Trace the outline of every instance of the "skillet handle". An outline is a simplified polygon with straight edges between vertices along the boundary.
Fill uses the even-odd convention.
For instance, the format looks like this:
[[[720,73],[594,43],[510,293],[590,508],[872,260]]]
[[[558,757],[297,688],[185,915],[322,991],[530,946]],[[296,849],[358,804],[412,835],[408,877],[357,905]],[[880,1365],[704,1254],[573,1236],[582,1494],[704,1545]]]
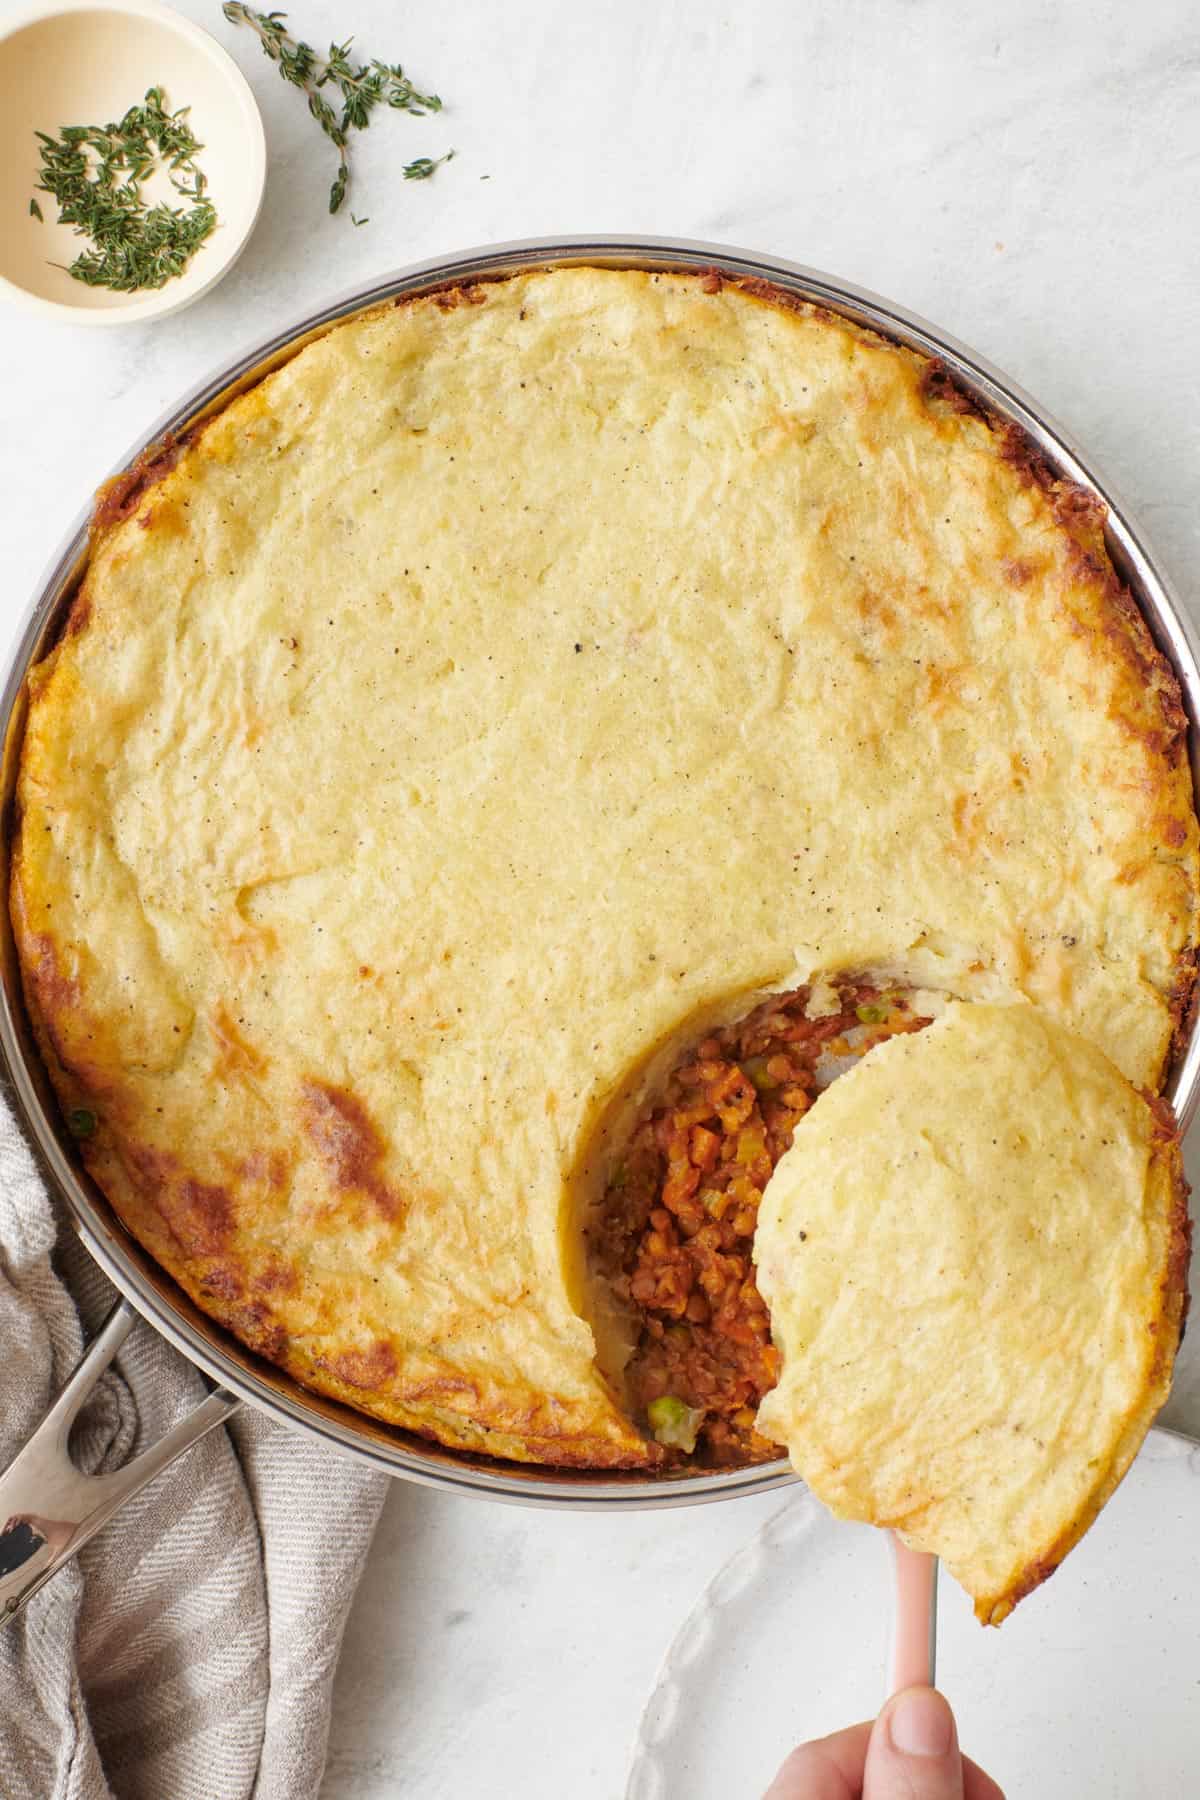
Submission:
[[[68,1439],[73,1421],[132,1328],[138,1316],[124,1300],[115,1307],[26,1444],[0,1478],[0,1624],[15,1615],[40,1587],[93,1536],[125,1500],[133,1496],[210,1430],[226,1421],[242,1402],[219,1387],[153,1445],[118,1470],[88,1477],[69,1460]]]

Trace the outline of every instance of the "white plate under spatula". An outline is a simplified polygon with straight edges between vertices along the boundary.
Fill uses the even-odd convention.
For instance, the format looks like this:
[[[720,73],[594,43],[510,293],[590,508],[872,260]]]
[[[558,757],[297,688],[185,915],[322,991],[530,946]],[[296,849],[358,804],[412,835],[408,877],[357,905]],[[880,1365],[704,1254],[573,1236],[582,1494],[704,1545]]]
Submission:
[[[978,1626],[966,1596],[945,1576],[939,1594],[939,1685],[956,1710],[962,1745],[1017,1800],[1155,1800],[1200,1795],[1200,1445],[1165,1430],[1154,1430],[1115,1497],[1058,1572],[997,1630]],[[836,1521],[802,1489],[717,1575],[677,1635],[641,1720],[625,1800],[757,1800],[794,1744],[875,1714],[881,1702],[888,1619],[888,1543],[885,1533]]]

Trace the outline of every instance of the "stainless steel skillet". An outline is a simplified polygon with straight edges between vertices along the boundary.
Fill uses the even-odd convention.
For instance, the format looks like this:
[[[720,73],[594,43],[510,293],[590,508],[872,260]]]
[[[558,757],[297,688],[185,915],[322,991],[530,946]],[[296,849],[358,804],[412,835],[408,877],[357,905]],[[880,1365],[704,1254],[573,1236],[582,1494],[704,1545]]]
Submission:
[[[25,1017],[6,907],[0,905],[0,1044],[15,1102],[84,1243],[123,1297],[31,1441],[0,1481],[0,1610],[14,1611],[131,1495],[244,1402],[257,1406],[285,1425],[311,1434],[393,1475],[502,1501],[599,1509],[695,1504],[760,1491],[793,1479],[785,1463],[649,1480],[640,1475],[551,1471],[500,1463],[426,1443],[303,1390],[285,1375],[252,1355],[199,1312],[131,1238],[82,1169],[44,1077]],[[1109,554],[1179,678],[1189,715],[1193,772],[1198,768],[1195,723],[1200,717],[1200,642],[1141,534],[1066,431],[1052,423],[1020,389],[979,357],[893,304],[811,269],[722,246],[683,240],[609,237],[522,241],[426,261],[340,298],[236,358],[151,425],[122,466],[169,434],[182,432],[283,362],[319,333],[374,304],[459,281],[491,278],[530,268],[575,263],[653,269],[709,270],[765,280],[941,361],[956,383],[996,418],[1019,426],[1039,456],[1059,475],[1098,496],[1107,506]],[[140,1459],[111,1475],[84,1478],[69,1463],[65,1448],[72,1419],[140,1315],[217,1384],[203,1404]],[[3,751],[0,791],[7,826],[24,717],[26,674],[53,642],[86,561],[86,510],[50,564],[21,630],[0,698]],[[1200,1036],[1194,1029],[1168,1082],[1168,1094],[1185,1124],[1200,1098]],[[7,828],[0,835],[0,891],[7,892]]]

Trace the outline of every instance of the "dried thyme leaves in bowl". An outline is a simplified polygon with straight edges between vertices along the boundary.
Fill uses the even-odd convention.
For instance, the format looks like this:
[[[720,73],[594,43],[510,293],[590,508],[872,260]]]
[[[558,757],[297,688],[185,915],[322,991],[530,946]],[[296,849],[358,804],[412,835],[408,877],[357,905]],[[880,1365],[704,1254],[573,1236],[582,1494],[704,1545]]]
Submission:
[[[202,149],[186,122],[187,107],[169,113],[162,88],[150,87],[141,106],[132,106],[118,123],[63,126],[55,137],[39,130],[41,167],[37,190],[50,195],[58,206],[58,222],[69,225],[90,244],[68,267],[67,273],[85,284],[123,292],[158,289],[183,272],[194,253],[215,229],[218,214],[205,193],[206,180],[195,158]],[[176,207],[163,200],[150,204],[143,195],[142,184],[161,168],[175,193],[190,204]],[[36,196],[29,207],[34,217],[43,218]]]

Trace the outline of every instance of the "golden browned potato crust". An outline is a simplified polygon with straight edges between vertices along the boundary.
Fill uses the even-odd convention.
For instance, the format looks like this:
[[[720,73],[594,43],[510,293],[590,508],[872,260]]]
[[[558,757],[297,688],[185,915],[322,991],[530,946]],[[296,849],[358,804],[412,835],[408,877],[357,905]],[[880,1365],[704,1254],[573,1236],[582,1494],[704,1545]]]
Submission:
[[[756,1244],[760,1286],[770,1305],[784,1373],[759,1410],[759,1428],[788,1447],[796,1468],[835,1513],[895,1528],[911,1546],[938,1554],[973,1598],[978,1619],[996,1625],[1059,1565],[1116,1489],[1166,1396],[1186,1308],[1190,1228],[1178,1136],[1165,1103],[1138,1093],[1099,1050],[1029,1006],[953,1005],[923,1033],[881,1046],[823,1096],[802,1120],[764,1198]]]
[[[570,268],[388,306],[336,329],[102,496],[90,564],[61,643],[32,676],[10,897],[30,1010],[63,1106],[96,1114],[83,1156],[122,1219],[204,1310],[311,1387],[441,1441],[533,1461],[637,1468],[660,1460],[596,1365],[577,1211],[596,1190],[597,1122],[619,1114],[651,1053],[748,997],[842,969],[873,968],[976,999],[1026,998],[1095,1039],[1132,1080],[1156,1089],[1194,982],[1198,841],[1177,685],[1107,563],[1096,513],[968,405],[932,364],[773,290],[712,278]]]

